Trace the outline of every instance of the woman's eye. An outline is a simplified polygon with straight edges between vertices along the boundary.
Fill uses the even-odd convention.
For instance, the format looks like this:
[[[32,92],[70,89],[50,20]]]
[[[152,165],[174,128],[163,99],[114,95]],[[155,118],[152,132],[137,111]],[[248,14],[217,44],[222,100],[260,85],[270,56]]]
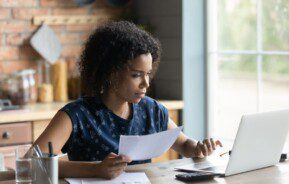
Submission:
[[[141,76],[141,74],[135,73],[137,74],[132,74],[132,77],[136,78]]]
[[[153,76],[153,74],[151,73],[147,73],[147,74],[151,79]]]

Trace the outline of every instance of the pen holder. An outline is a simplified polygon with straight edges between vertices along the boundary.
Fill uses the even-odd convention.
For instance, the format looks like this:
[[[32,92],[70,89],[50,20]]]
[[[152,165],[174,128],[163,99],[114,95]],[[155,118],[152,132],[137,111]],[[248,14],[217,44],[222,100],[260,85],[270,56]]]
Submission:
[[[46,184],[58,184],[58,158],[57,156],[49,157],[49,155],[47,154],[43,154],[43,157],[34,157],[33,160],[36,176],[36,183]]]

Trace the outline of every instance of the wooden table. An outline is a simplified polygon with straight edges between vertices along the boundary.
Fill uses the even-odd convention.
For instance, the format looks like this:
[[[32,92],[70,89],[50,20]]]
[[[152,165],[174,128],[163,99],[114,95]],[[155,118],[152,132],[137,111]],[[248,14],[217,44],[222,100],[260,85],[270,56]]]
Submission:
[[[206,183],[216,183],[237,184],[235,183],[241,184],[245,183],[256,184],[264,184],[269,183],[267,184],[289,183],[289,161],[280,163],[276,166],[266,168],[244,173],[227,177],[215,177],[215,179],[204,182],[198,182],[203,184]],[[182,159],[165,162],[159,163],[154,163],[141,165],[137,165],[129,168],[128,170],[133,171],[142,171],[146,173],[150,180],[152,184],[162,184],[181,183],[185,183],[175,179],[175,174],[181,173],[174,170],[175,167],[188,164],[196,163],[199,165],[204,165],[209,163],[207,162],[215,162],[214,158],[210,158],[208,159],[194,159],[196,160],[188,159]]]
[[[235,183],[241,184],[245,183],[254,184],[281,184],[289,183],[289,161],[280,163],[278,165],[266,168],[244,173],[223,178],[217,177],[213,180],[198,182],[203,184],[206,183],[216,183],[237,184]],[[214,158],[210,158],[208,159],[194,159],[196,160],[188,159],[182,159],[156,163],[145,164],[130,166],[127,169],[127,171],[145,172],[149,179],[152,184],[159,184],[184,183],[175,179],[175,174],[181,173],[174,170],[175,167],[188,164],[194,163],[200,165],[208,164],[208,162],[214,162]],[[9,181],[1,181],[1,184],[11,184],[16,182],[11,180]],[[67,183],[63,180],[60,180],[60,184]]]

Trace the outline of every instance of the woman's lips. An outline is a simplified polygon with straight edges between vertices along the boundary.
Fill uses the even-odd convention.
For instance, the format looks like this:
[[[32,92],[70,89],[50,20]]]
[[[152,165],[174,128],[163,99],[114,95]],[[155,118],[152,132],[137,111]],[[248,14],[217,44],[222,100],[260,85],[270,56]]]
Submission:
[[[136,93],[136,96],[140,98],[143,98],[145,95],[145,93]]]

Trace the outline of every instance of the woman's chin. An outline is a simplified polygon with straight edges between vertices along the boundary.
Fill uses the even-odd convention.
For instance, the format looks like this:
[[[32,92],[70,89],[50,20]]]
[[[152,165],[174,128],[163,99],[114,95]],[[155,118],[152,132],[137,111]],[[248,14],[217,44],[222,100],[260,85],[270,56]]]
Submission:
[[[136,98],[132,99],[132,102],[130,103],[139,103],[140,102],[142,98]]]

